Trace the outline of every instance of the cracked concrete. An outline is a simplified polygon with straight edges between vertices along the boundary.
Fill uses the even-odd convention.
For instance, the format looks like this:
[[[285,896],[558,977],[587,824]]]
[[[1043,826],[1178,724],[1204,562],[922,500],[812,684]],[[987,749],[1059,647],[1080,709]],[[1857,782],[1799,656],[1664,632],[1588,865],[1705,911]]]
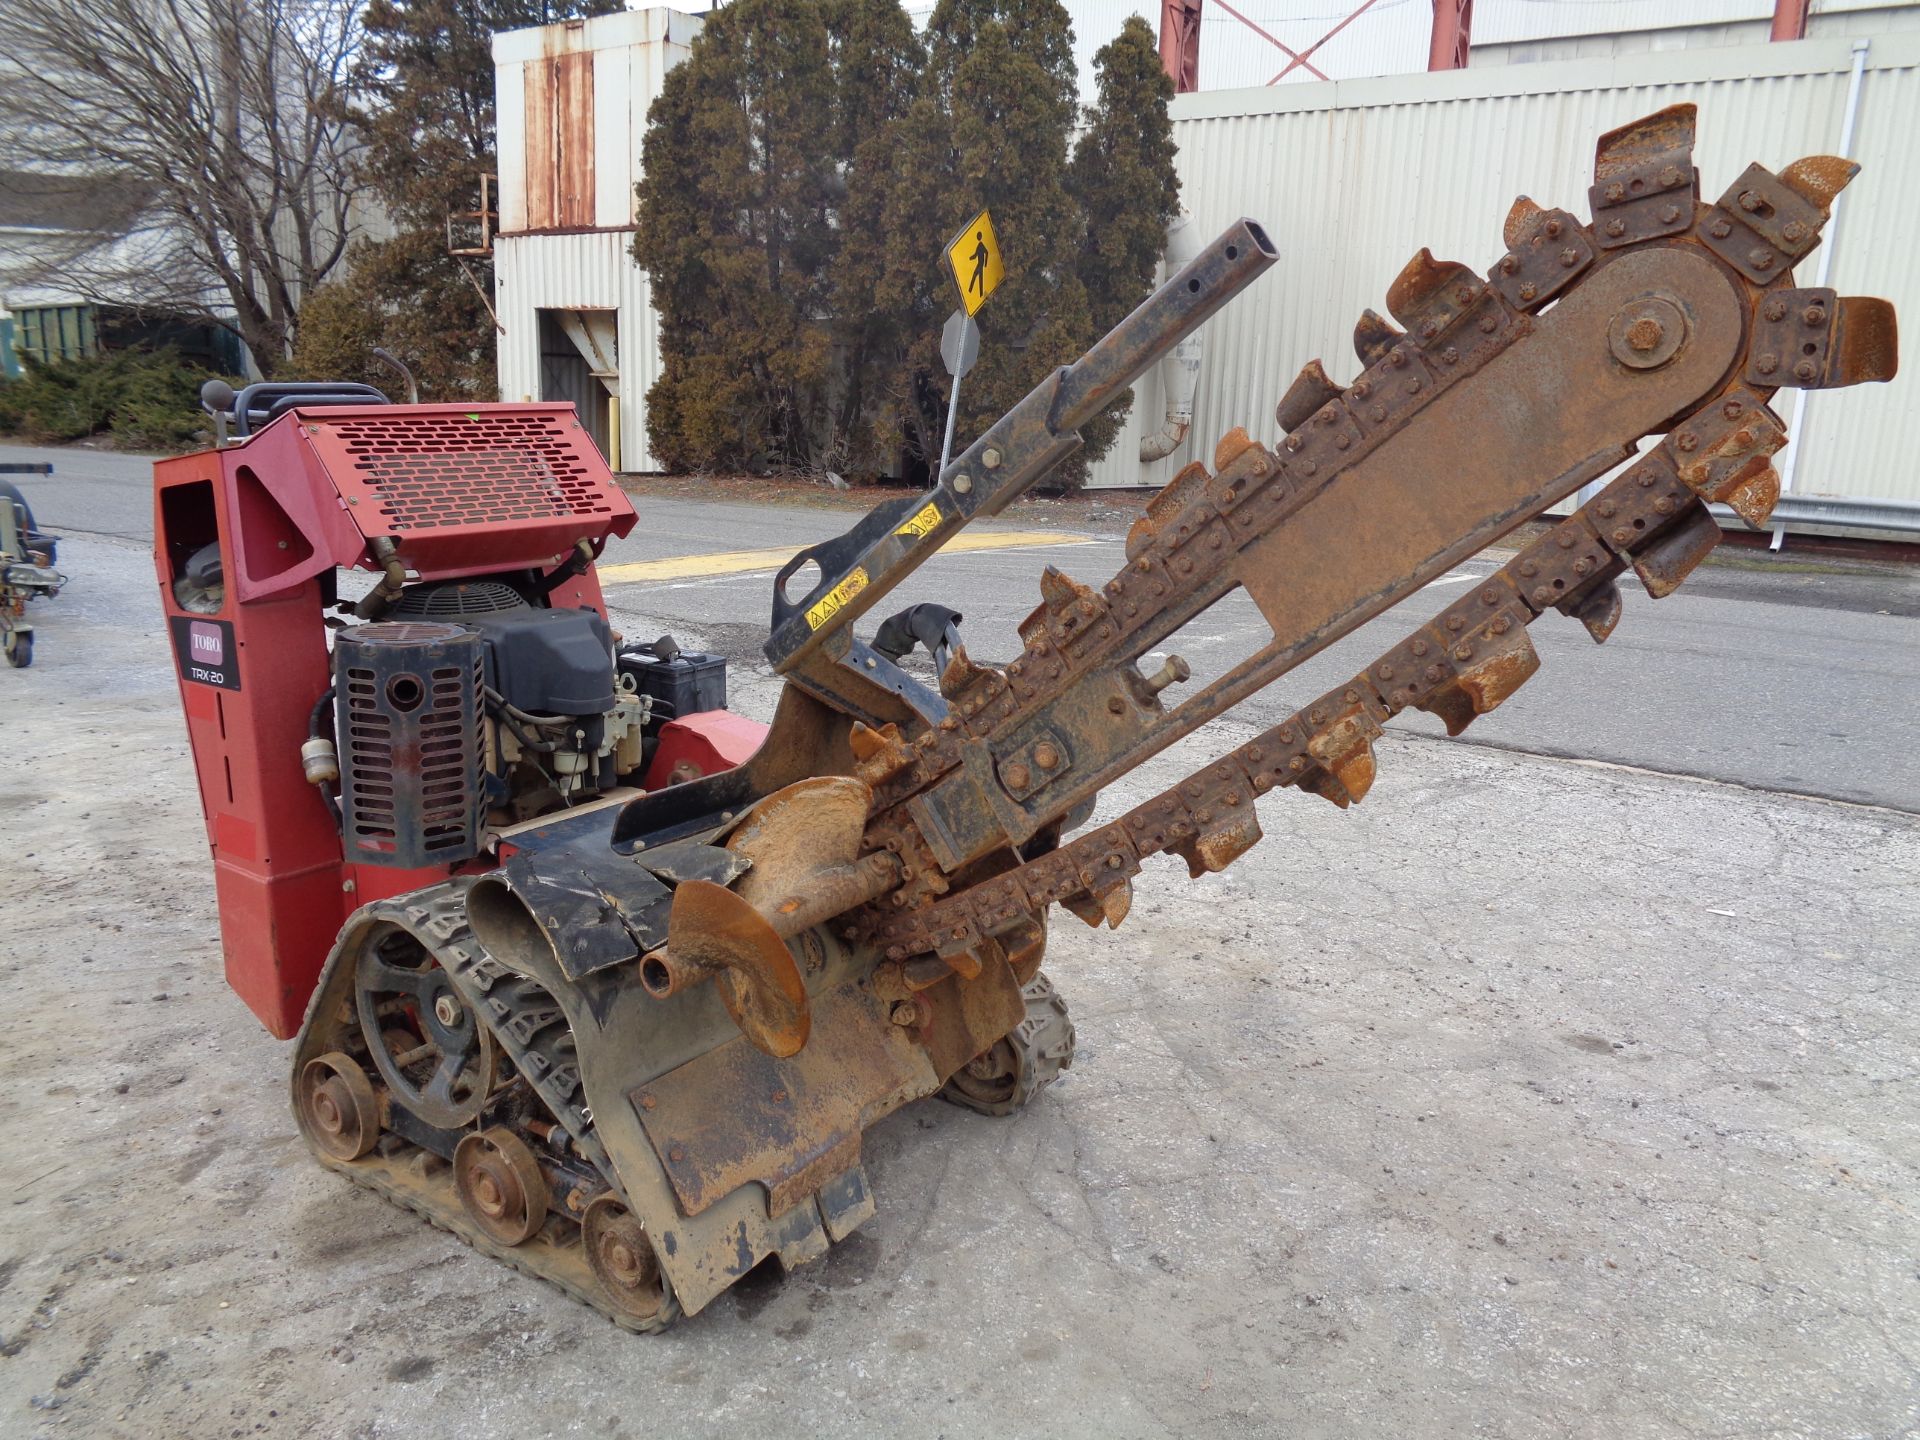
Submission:
[[[1920,816],[1410,737],[1386,741],[1374,795],[1350,813],[1289,793],[1261,803],[1268,839],[1225,874],[1190,884],[1176,861],[1151,864],[1118,935],[1057,917],[1048,969],[1073,1007],[1081,1045],[1074,1068],[1022,1116],[997,1122],[929,1102],[888,1119],[865,1152],[880,1213],[824,1261],[787,1277],[761,1273],[664,1337],[634,1338],[319,1169],[304,1154],[285,1104],[286,1057],[225,989],[196,797],[142,551],[77,539],[62,560],[81,580],[42,614],[41,662],[0,687],[10,759],[0,789],[14,874],[0,944],[10,1021],[0,1069],[0,1433],[49,1436],[996,1435],[1895,1437],[1920,1428],[1920,1112],[1912,1090],[1920,1041]],[[1157,760],[1105,799],[1110,815],[1246,733],[1225,724]],[[771,687],[741,676],[738,703],[763,713]]]

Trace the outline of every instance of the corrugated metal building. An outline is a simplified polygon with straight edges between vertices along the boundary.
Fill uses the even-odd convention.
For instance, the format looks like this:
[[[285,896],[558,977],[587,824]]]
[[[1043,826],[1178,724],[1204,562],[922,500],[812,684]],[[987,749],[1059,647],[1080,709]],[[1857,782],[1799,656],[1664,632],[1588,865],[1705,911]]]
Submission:
[[[1094,486],[1159,485],[1235,424],[1274,442],[1273,404],[1303,362],[1322,356],[1337,379],[1352,375],[1350,328],[1420,244],[1483,269],[1501,251],[1500,222],[1517,193],[1584,213],[1595,139],[1607,129],[1681,99],[1701,105],[1699,169],[1714,196],[1753,158],[1773,166],[1839,147],[1857,46],[1865,45],[1853,153],[1867,169],[1829,229],[1833,285],[1845,292],[1883,295],[1920,316],[1920,271],[1903,252],[1920,222],[1920,173],[1906,152],[1920,119],[1920,6],[1871,0],[1816,0],[1814,17],[1830,36],[1782,44],[1739,44],[1768,11],[1766,0],[1516,5],[1492,0],[1477,20],[1471,69],[1181,95],[1173,107],[1184,200],[1204,237],[1245,213],[1264,223],[1282,251],[1282,265],[1210,324],[1189,442],[1163,462],[1138,461],[1140,435],[1160,428],[1164,408],[1158,373],[1141,382],[1124,434],[1091,474]],[[699,18],[660,8],[501,34],[495,40],[500,126],[500,227],[494,250],[503,397],[572,400],[619,469],[653,469],[645,433],[645,393],[658,374],[657,333],[647,277],[630,259],[634,194],[648,107],[699,29]],[[1793,476],[1796,492],[1920,501],[1920,364],[1892,384],[1810,396]],[[1643,24],[1639,31],[1568,33],[1570,9]],[[1559,47],[1581,51],[1581,58],[1533,61]]]
[[[1184,202],[1204,236],[1247,214],[1264,223],[1282,253],[1282,264],[1205,328],[1205,357],[1188,444],[1164,462],[1140,463],[1139,437],[1160,426],[1163,404],[1158,374],[1141,383],[1124,434],[1092,473],[1095,486],[1158,485],[1191,459],[1205,459],[1215,437],[1238,424],[1270,444],[1278,439],[1272,407],[1303,362],[1321,356],[1336,380],[1354,375],[1350,331],[1363,307],[1382,309],[1386,287],[1419,244],[1483,270],[1501,252],[1500,221],[1517,193],[1584,214],[1595,139],[1610,128],[1680,100],[1700,105],[1698,164],[1707,195],[1716,196],[1751,159],[1777,168],[1806,153],[1832,153],[1839,145],[1857,44],[1866,46],[1853,153],[1865,168],[1827,233],[1834,252],[1830,283],[1843,292],[1887,296],[1911,316],[1920,316],[1920,269],[1911,258],[1911,237],[1920,227],[1920,173],[1911,152],[1920,122],[1920,34],[1890,34],[1870,41],[1838,39],[1620,54],[1611,57],[1179,96],[1173,106]],[[1808,396],[1794,489],[1846,496],[1920,501],[1920,365],[1911,365],[1895,383]],[[1800,270],[1802,284],[1812,284],[1812,258]]]
[[[644,423],[645,394],[657,375],[658,341],[647,276],[630,259],[635,197],[647,112],[669,68],[684,58],[701,21],[694,16],[658,8],[497,34],[494,38],[499,136],[499,229],[493,245],[502,398],[571,400],[617,470],[651,470]]]
[[[1433,14],[1432,0],[1376,0],[1356,16],[1359,0],[1217,0],[1203,6],[1198,77],[1201,91],[1261,86],[1281,75],[1288,57],[1248,26],[1250,21],[1278,42],[1300,52],[1329,36],[1311,55],[1312,66],[1336,80],[1421,72],[1427,64]],[[1766,43],[1774,0],[1474,0],[1471,67],[1625,55],[1685,48]],[[1854,38],[1920,30],[1920,6],[1909,0],[1809,0],[1808,38]],[[1065,0],[1073,20],[1081,95],[1092,98],[1093,54],[1117,33],[1128,15],[1139,15],[1158,29],[1156,0]],[[1287,85],[1318,83],[1311,69],[1295,67],[1278,82]],[[933,10],[932,0],[908,0],[909,13],[923,24]]]

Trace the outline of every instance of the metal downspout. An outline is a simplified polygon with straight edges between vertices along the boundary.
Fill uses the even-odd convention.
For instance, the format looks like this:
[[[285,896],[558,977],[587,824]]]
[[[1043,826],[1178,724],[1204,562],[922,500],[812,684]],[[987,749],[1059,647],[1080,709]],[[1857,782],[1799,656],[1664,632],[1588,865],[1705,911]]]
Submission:
[[[1203,335],[1198,330],[1180,343],[1160,364],[1165,403],[1163,428],[1140,439],[1139,460],[1144,465],[1171,457],[1185,442],[1191,427],[1198,377],[1204,353]],[[1197,235],[1190,213],[1182,209],[1168,228],[1164,260],[1165,273],[1170,276],[1198,255]]]
[[[1866,61],[1870,48],[1870,40],[1857,38],[1852,45],[1852,64],[1838,153],[1841,159],[1850,159]],[[1795,391],[1789,430],[1793,438],[1784,455],[1779,470],[1781,495],[1791,494],[1797,467],[1797,458],[1804,439],[1804,416],[1809,392],[1804,388]],[[1842,195],[1835,196],[1820,253],[1814,288],[1827,288],[1834,253],[1837,243]],[[1786,530],[1785,519],[1776,519],[1768,549],[1777,552],[1782,547]]]

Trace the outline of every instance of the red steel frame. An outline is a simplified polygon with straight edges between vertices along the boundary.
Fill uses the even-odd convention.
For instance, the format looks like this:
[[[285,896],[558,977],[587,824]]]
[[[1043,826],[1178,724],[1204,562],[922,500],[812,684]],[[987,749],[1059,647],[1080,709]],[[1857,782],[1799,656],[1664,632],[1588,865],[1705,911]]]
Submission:
[[[299,756],[313,705],[331,682],[321,578],[336,568],[374,568],[368,542],[398,535],[402,560],[426,578],[552,568],[579,541],[627,535],[638,518],[567,405],[344,407],[289,412],[240,445],[161,461],[155,468],[156,568],[169,629],[176,633],[177,668],[213,860],[228,981],[273,1034],[284,1039],[296,1033],[321,966],[345,918],[360,904],[441,881],[445,870],[409,871],[348,864],[321,796],[303,777]],[[217,540],[226,582],[222,607],[210,616],[180,606],[172,585],[192,552]],[[591,569],[557,588],[550,603],[606,611],[598,579]],[[378,480],[382,464],[414,489],[409,501]],[[371,433],[387,448],[377,456],[367,449]]]

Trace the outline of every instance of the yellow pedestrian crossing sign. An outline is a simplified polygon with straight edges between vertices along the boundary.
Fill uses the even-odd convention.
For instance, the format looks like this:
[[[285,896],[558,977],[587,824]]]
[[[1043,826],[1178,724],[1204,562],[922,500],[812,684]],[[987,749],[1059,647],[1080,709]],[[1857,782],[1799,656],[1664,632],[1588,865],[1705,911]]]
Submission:
[[[969,316],[976,314],[1005,276],[999,244],[988,211],[983,209],[950,243],[946,252],[950,267],[960,291],[964,308]]]

